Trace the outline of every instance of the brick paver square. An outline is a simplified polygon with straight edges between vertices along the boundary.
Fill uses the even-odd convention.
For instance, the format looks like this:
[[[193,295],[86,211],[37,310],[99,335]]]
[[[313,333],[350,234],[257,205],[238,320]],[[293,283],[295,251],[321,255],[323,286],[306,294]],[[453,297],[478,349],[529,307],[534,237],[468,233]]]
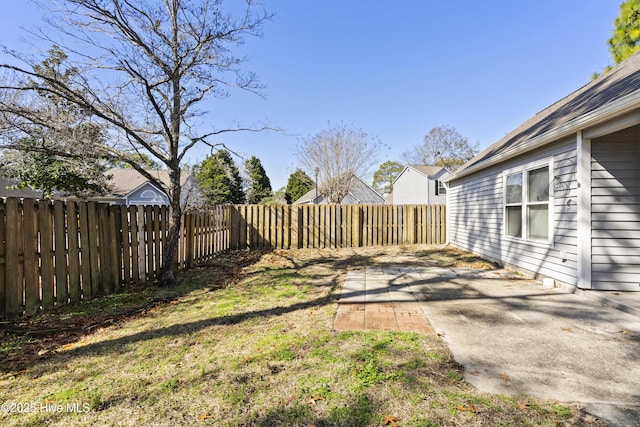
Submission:
[[[430,334],[435,333],[413,293],[410,284],[417,276],[410,271],[386,269],[386,273],[380,268],[367,268],[365,274],[355,274],[349,273],[342,290],[333,327],[337,330],[386,330],[409,331]]]

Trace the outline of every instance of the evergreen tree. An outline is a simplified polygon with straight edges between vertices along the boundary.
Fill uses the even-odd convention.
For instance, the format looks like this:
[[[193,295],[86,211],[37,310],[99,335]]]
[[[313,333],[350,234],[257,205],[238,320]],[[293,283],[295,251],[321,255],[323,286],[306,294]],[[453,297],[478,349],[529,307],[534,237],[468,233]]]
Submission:
[[[378,193],[383,194],[390,193],[392,190],[392,183],[404,168],[403,164],[393,161],[386,161],[380,165],[379,169],[374,173],[372,186]]]
[[[245,203],[245,195],[242,188],[242,180],[238,169],[228,151],[223,149],[216,152],[205,159],[199,166],[196,176],[202,192],[205,198],[211,205],[228,204],[240,204]]]
[[[272,196],[272,190],[270,181],[260,160],[255,156],[253,156],[245,162],[245,168],[248,180],[248,186],[246,190],[247,203],[252,204],[258,204],[264,199]]]
[[[640,48],[640,0],[627,0],[620,4],[620,14],[614,22],[614,31],[612,36],[608,41],[612,56],[616,64],[621,62]]]
[[[288,181],[285,192],[285,198],[287,203],[290,204],[297,200],[315,186],[313,179],[308,176],[305,172],[298,168],[295,172],[290,175]]]

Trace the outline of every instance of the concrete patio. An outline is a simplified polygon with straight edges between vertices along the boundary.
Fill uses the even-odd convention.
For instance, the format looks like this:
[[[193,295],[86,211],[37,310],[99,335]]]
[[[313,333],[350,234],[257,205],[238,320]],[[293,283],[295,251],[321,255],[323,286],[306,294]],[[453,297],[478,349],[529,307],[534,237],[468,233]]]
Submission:
[[[434,267],[367,267],[364,271],[348,273],[343,287],[334,327],[339,330],[362,330],[373,329],[414,331],[421,333],[437,332],[445,339],[456,360],[465,367],[465,379],[480,390],[494,393],[523,394],[580,404],[589,412],[613,425],[640,426],[640,294],[582,292],[570,293],[557,288],[547,289],[541,283],[516,277],[503,270],[489,271]]]

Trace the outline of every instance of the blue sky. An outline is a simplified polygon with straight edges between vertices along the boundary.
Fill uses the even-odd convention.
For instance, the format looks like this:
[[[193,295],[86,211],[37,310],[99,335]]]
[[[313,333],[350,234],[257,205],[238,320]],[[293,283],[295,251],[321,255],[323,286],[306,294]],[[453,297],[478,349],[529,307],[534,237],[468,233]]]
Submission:
[[[621,0],[540,0],[533,2],[490,0],[483,1],[401,0],[394,1],[364,0],[265,0],[265,6],[277,15],[264,27],[264,37],[247,39],[241,50],[249,59],[244,68],[256,73],[267,87],[262,98],[248,93],[234,92],[230,98],[208,102],[204,107],[209,113],[205,121],[219,128],[235,123],[252,124],[267,121],[285,132],[228,135],[218,140],[245,156],[255,155],[260,158],[275,189],[285,185],[289,174],[298,166],[294,151],[299,138],[312,135],[332,124],[346,123],[378,138],[386,147],[380,151],[379,162],[399,160],[402,153],[421,143],[424,135],[434,126],[451,125],[472,142],[478,142],[482,148],[496,141],[535,113],[587,83],[593,72],[601,70],[611,62],[606,41],[611,35]],[[4,0],[0,24],[0,44],[20,49],[20,26],[30,28],[40,24],[37,11],[29,2],[14,0]],[[207,147],[192,152],[190,163],[201,161],[209,152]]]

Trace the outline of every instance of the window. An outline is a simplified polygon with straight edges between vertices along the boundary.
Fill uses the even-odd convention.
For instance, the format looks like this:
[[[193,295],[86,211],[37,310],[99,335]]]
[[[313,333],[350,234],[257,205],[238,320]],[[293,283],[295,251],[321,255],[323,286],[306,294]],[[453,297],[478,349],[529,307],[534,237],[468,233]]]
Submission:
[[[536,167],[523,171],[507,174],[505,184],[505,234],[510,237],[530,239],[536,241],[549,241],[550,231],[549,225],[550,199],[549,189],[550,183],[550,168],[548,164],[542,167]]]
[[[446,195],[447,193],[447,189],[445,185],[442,181],[438,180],[436,180],[436,190],[435,194],[438,195]]]
[[[544,240],[548,240],[549,236],[549,166],[529,171],[527,183],[528,190],[527,201],[527,237],[531,239]]]
[[[507,175],[506,192],[506,235],[514,237],[522,237],[522,173]]]

